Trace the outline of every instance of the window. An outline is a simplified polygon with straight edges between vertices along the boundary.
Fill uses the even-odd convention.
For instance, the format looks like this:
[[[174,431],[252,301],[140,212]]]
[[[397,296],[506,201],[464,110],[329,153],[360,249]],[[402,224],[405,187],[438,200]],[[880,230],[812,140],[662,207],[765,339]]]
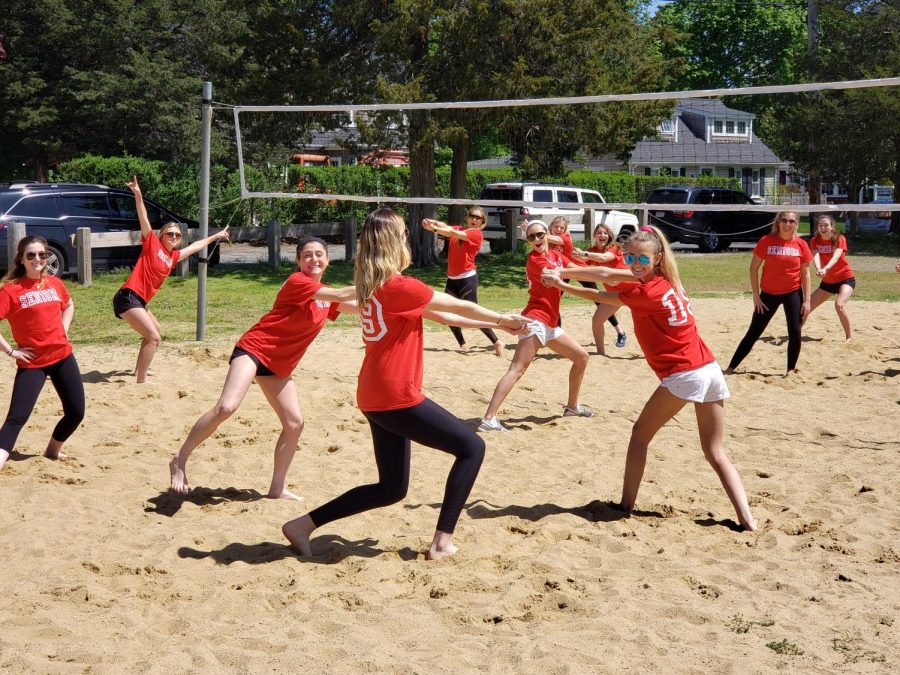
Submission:
[[[23,198],[13,207],[9,215],[21,217],[57,218],[55,199],[53,195],[43,195]]]
[[[59,200],[60,214],[61,217],[109,217],[110,213],[105,194],[98,195],[62,195]]]
[[[583,203],[603,203],[603,200],[596,194],[589,192],[582,192],[581,194]]]
[[[728,120],[725,123],[725,133],[728,135],[733,135],[735,132],[735,125],[734,121]]]
[[[661,176],[671,176],[672,172],[670,168],[668,167],[659,167],[658,171],[658,175]]]
[[[738,135],[746,135],[747,133],[747,127],[746,122],[742,121],[738,121],[737,124],[737,131]]]
[[[748,136],[748,123],[745,121],[722,119],[717,119],[713,121],[713,134],[717,135],[734,136]]]
[[[558,202],[563,203],[578,203],[578,194],[574,191],[560,190],[557,192],[558,196]]]
[[[537,189],[533,191],[533,196],[531,201],[536,202],[540,202],[549,203],[553,202],[553,193],[551,189]]]
[[[713,133],[718,134],[723,134],[723,126],[724,124],[722,120],[715,120],[713,127]]]
[[[700,170],[700,176],[713,176],[714,174],[714,170],[710,167],[701,167]]]
[[[667,134],[674,134],[674,125],[672,119],[665,119],[659,124],[658,129],[660,133]]]

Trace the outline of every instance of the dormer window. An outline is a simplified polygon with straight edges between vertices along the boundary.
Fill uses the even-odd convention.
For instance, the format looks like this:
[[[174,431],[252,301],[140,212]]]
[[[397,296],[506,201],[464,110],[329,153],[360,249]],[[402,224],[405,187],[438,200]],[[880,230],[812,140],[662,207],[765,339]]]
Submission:
[[[723,119],[714,119],[712,133],[715,135],[744,137],[748,137],[748,123],[743,120]]]
[[[675,129],[673,121],[670,117],[669,119],[662,120],[658,127],[659,132],[662,134],[674,134]]]

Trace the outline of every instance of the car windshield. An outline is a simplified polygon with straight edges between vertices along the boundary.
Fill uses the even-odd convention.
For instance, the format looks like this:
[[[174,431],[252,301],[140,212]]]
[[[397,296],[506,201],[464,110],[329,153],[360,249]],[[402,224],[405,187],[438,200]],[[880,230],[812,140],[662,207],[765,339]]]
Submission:
[[[523,192],[521,187],[515,188],[516,187],[493,188],[487,187],[482,190],[481,199],[484,200],[504,200],[521,201]]]
[[[653,190],[647,198],[647,203],[680,204],[687,203],[688,192],[682,190]]]

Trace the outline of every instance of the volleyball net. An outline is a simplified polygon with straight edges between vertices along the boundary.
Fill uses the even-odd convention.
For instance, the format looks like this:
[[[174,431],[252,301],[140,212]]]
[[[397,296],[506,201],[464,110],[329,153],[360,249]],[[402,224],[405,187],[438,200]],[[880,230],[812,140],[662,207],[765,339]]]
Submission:
[[[712,191],[690,207],[692,211],[745,211],[771,213],[788,208],[799,213],[825,212],[879,216],[889,225],[892,214],[900,209],[892,180],[897,175],[896,120],[900,107],[900,77],[762,87],[511,100],[300,106],[231,106],[242,197],[249,199],[289,199],[294,222],[311,222],[363,215],[380,203],[404,210],[414,205],[434,209],[442,218],[474,205],[490,210],[547,211],[573,209],[584,211],[629,211],[646,220],[646,214],[684,212],[685,201],[660,201],[665,188],[709,187],[732,192],[723,204]],[[583,188],[577,192],[522,189],[523,184],[539,183]],[[602,195],[602,201],[583,197],[583,190]],[[747,199],[735,201],[734,192],[741,192]]]

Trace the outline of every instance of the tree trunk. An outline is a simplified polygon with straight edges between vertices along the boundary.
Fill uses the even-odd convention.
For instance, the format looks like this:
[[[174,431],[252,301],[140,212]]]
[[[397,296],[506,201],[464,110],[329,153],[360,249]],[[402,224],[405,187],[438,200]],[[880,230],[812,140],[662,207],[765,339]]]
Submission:
[[[452,153],[450,188],[450,198],[465,198],[467,185],[467,162],[470,139],[466,131],[460,130],[451,141]],[[461,205],[449,207],[448,224],[465,224],[465,215],[467,211],[467,207]]]
[[[821,198],[821,174],[819,168],[813,168],[809,170],[808,179],[808,185],[807,185],[809,201],[809,205],[817,205],[822,203]],[[809,235],[815,235],[815,225],[814,227],[815,218],[818,214],[814,212],[809,212]],[[814,147],[813,143],[810,145]]]
[[[33,157],[34,178],[36,182],[45,183],[49,182],[49,169],[47,156]]]
[[[893,195],[893,203],[900,203],[900,134],[894,133],[895,161],[891,178],[894,186]],[[892,214],[891,223],[889,231],[894,234],[900,234],[900,211],[894,211]]]
[[[858,204],[860,201],[859,197],[860,183],[852,180],[847,183],[848,197],[848,203],[853,204]],[[859,233],[859,212],[851,212],[849,219],[850,223],[848,230],[844,234],[854,236]]]
[[[409,115],[410,183],[410,192],[412,197],[434,197],[436,178],[435,172],[433,140],[430,130],[430,114],[426,111],[412,111]],[[430,266],[439,262],[433,233],[422,228],[421,223],[423,218],[435,218],[435,206],[431,204],[410,204],[408,230],[413,264],[418,267]]]

